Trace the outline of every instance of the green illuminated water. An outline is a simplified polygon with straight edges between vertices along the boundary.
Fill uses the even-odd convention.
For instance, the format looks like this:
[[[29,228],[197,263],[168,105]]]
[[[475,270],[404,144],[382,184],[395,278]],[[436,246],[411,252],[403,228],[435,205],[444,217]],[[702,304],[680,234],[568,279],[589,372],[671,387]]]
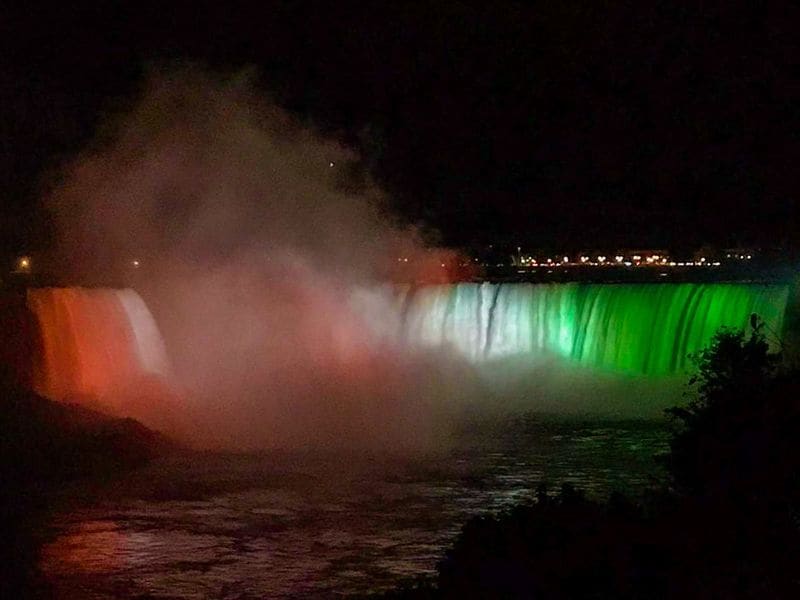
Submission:
[[[405,292],[402,334],[410,344],[428,346],[449,346],[473,361],[482,361],[514,356],[554,354],[593,368],[626,373],[658,376],[682,372],[688,365],[688,355],[703,348],[721,325],[744,330],[754,312],[764,320],[768,337],[776,339],[781,335],[789,291],[788,286],[744,283],[680,284],[472,284],[429,286]]]

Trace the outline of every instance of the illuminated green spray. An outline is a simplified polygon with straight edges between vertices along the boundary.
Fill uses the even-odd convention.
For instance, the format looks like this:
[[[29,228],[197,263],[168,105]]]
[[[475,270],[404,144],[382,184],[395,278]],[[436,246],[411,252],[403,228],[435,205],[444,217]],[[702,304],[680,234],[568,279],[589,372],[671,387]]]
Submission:
[[[411,344],[429,346],[449,346],[475,362],[522,355],[555,354],[591,367],[634,374],[667,375],[685,370],[688,362],[687,355],[702,349],[721,326],[745,329],[753,312],[765,321],[768,337],[777,338],[782,330],[788,295],[788,286],[741,283],[687,284],[486,284],[431,285],[406,294],[403,334]]]

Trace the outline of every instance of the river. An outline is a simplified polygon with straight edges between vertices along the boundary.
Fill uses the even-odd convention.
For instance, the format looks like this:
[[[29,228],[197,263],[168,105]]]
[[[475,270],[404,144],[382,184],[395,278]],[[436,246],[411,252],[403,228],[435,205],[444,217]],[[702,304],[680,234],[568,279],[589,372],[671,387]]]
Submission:
[[[635,421],[614,422],[549,419],[532,415],[476,421],[462,430],[448,451],[410,458],[358,454],[322,456],[295,452],[237,455],[203,454],[167,457],[121,478],[100,484],[77,484],[61,492],[39,523],[36,578],[48,597],[76,599],[113,598],[280,598],[337,597],[385,589],[415,575],[430,573],[465,521],[473,515],[499,511],[530,498],[541,480],[556,486],[569,481],[596,498],[615,490],[637,494],[662,475],[654,456],[666,450],[667,433],[662,423]]]

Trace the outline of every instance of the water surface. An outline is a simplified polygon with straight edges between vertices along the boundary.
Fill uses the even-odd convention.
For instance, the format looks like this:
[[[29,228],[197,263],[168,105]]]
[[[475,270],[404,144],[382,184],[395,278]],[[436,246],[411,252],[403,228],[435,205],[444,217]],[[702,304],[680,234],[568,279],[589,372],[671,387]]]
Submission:
[[[653,456],[665,450],[666,434],[661,425],[639,422],[582,422],[520,417],[473,424],[462,432],[452,449],[440,455],[407,459],[362,455],[317,456],[300,453],[269,453],[257,455],[199,455],[167,458],[118,480],[103,485],[77,486],[65,493],[42,526],[39,569],[51,595],[57,598],[285,598],[334,597],[387,588],[406,578],[430,571],[469,516],[503,509],[530,498],[539,482],[570,482],[598,497],[615,490],[639,492],[661,475]]]

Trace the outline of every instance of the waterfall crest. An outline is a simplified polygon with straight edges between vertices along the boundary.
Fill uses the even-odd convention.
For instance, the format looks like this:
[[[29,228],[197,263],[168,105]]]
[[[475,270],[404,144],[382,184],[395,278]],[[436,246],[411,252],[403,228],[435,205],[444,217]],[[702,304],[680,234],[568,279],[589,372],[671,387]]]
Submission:
[[[399,335],[412,346],[449,347],[473,362],[548,353],[594,368],[625,373],[655,376],[675,374],[686,369],[689,354],[702,349],[721,326],[744,330],[753,312],[764,320],[768,337],[775,343],[781,335],[789,291],[788,286],[744,283],[676,284],[597,284],[575,283],[549,284],[459,284],[429,286],[401,291],[402,314]]]
[[[166,377],[170,370],[164,344],[156,324],[147,306],[135,291],[128,289],[43,288],[27,290],[27,305],[38,321],[40,337],[40,349],[34,370],[33,387],[39,394],[55,400],[78,401],[89,399],[102,403],[147,380]]]

